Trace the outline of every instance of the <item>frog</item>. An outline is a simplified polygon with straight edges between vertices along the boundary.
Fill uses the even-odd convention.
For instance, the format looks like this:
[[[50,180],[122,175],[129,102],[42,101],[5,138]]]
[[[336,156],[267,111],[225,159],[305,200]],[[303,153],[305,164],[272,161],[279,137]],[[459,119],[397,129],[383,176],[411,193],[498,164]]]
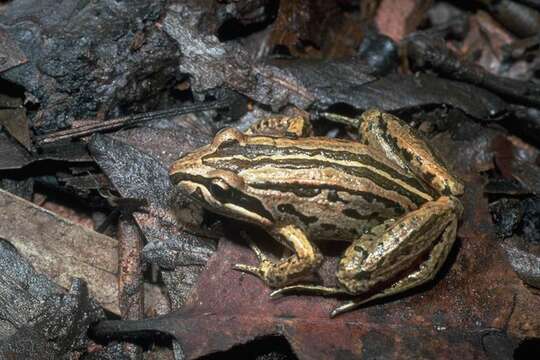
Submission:
[[[286,116],[263,119],[244,132],[231,127],[219,131],[210,143],[180,157],[170,168],[171,181],[181,193],[211,212],[260,227],[289,251],[290,255],[274,261],[251,240],[249,244],[259,261],[259,265],[235,264],[233,269],[259,277],[272,291],[272,298],[299,293],[327,296],[345,295],[352,299],[332,310],[330,317],[349,311],[374,300],[398,294],[431,281],[440,270],[455,242],[458,223],[463,213],[460,197],[464,190],[463,184],[450,170],[418,131],[396,116],[377,109],[368,109],[355,118],[332,113],[321,113],[323,117],[356,129],[358,139],[348,139],[313,136],[310,123],[304,116]],[[318,246],[321,241],[341,241],[349,244],[338,262],[336,274],[337,286],[325,286],[305,282],[306,278],[321,266],[323,258]]]

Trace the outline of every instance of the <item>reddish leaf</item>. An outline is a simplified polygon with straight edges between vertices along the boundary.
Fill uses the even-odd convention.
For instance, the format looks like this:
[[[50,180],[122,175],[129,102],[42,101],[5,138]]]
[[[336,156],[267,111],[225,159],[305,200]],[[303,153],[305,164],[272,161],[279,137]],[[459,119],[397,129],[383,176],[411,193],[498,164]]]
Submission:
[[[442,270],[431,284],[403,295],[368,305],[333,319],[329,319],[329,312],[341,302],[337,299],[312,296],[291,296],[273,300],[269,296],[270,290],[255,277],[232,270],[233,263],[255,263],[255,255],[244,245],[228,240],[222,240],[217,251],[210,259],[206,268],[182,309],[164,317],[132,323],[103,323],[101,331],[106,332],[142,330],[158,330],[173,334],[181,344],[188,359],[223,350],[268,334],[281,334],[287,338],[298,357],[302,359],[337,358],[404,358],[487,358],[495,351],[511,354],[518,341],[528,337],[540,337],[540,319],[536,313],[540,305],[540,298],[524,285],[512,268],[500,243],[496,240],[487,201],[483,193],[483,180],[478,170],[486,167],[482,154],[491,154],[491,145],[499,132],[493,130],[480,132],[474,130],[476,125],[464,122],[462,132],[476,135],[466,140],[452,141],[449,136],[439,136],[434,140],[441,154],[464,180],[466,191],[462,199],[465,210],[454,249]],[[319,274],[325,283],[333,283],[336,258],[329,257]]]
[[[174,335],[181,343],[188,359],[229,348],[267,334],[281,334],[287,338],[300,359],[309,359],[345,357],[388,358],[487,358],[490,346],[483,344],[484,337],[495,333],[505,337],[509,347],[514,341],[530,336],[540,336],[540,321],[533,310],[540,308],[540,298],[528,290],[517,277],[505,258],[504,251],[494,239],[487,202],[483,197],[479,176],[467,182],[465,197],[466,211],[454,253],[449,259],[447,267],[433,284],[416,291],[330,319],[328,314],[340,302],[336,299],[304,296],[292,296],[274,300],[269,297],[270,290],[255,278],[232,270],[233,263],[254,262],[254,256],[247,247],[229,240],[222,241],[183,309],[165,317],[132,324],[144,329],[160,330]],[[324,279],[333,274],[330,265],[320,271]]]
[[[422,20],[425,13],[429,8],[431,4],[431,0],[382,0],[377,11],[375,18],[375,22],[380,32],[390,37],[395,41],[398,42],[411,32],[415,30]]]

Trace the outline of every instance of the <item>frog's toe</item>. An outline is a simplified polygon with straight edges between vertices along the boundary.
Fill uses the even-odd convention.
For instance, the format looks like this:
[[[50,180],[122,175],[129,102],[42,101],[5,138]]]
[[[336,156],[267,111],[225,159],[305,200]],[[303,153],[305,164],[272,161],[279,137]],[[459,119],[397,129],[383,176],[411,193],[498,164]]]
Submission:
[[[287,291],[287,287],[279,289],[273,291],[270,293],[270,297],[273,299],[275,299],[288,294]]]
[[[284,295],[296,294],[317,295],[323,296],[334,295],[344,295],[348,294],[345,290],[338,288],[307,284],[299,284],[283,287],[272,292],[270,295],[273,299]]]
[[[364,304],[373,299],[371,298],[367,298],[369,299],[359,300],[355,300],[349,301],[341,305],[336,308],[330,313],[330,317],[333,318],[336,316],[355,309],[362,306]]]
[[[237,264],[233,265],[233,270],[235,270],[246,273],[254,275],[260,278],[263,278],[263,272],[261,268],[259,267],[249,265],[245,264]]]
[[[356,307],[356,304],[353,302],[348,302],[338,307],[331,311],[330,316],[332,318],[333,318],[339,315],[352,310]]]

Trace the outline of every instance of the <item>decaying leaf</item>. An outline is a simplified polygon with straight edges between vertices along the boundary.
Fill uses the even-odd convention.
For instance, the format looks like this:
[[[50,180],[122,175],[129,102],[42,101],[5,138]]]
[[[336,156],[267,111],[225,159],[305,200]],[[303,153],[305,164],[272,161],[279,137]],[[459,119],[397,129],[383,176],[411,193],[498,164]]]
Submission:
[[[80,280],[74,280],[69,287],[69,293],[63,290],[44,276],[36,272],[30,264],[6,241],[0,238],[0,288],[2,296],[0,298],[0,359],[55,359],[63,357],[66,353],[84,350],[88,339],[87,331],[90,324],[104,317],[103,311],[90,297],[85,283]]]
[[[78,277],[83,279],[88,283],[91,294],[103,307],[118,314],[116,273],[118,265],[116,248],[117,244],[116,240],[71,222],[49,211],[0,189],[0,237],[10,242],[22,255],[26,257],[37,270],[45,274],[59,285],[65,288],[69,288],[73,278]]]
[[[25,110],[21,108],[17,109],[0,109],[0,123],[6,130],[13,137],[28,150],[31,150],[31,142],[29,126]]]
[[[38,101],[41,107],[30,117],[36,133],[44,133],[69,127],[75,118],[117,116],[124,111],[130,113],[144,112],[155,108],[161,99],[158,95],[175,79],[179,53],[175,43],[154,25],[159,17],[164,5],[163,1],[136,0],[129,3],[117,2],[82,2],[73,0],[60,2],[47,0],[26,0],[9,2],[0,14],[0,22],[9,36],[21,48],[29,61],[2,73],[2,78],[22,87]]]
[[[16,141],[3,132],[0,132],[0,170],[16,170],[33,163],[46,160],[63,161],[78,163],[83,162],[90,162],[91,159],[87,152],[85,144],[81,143],[58,143],[44,147],[42,153],[31,153],[26,150]]]
[[[9,36],[4,29],[0,29],[0,73],[1,73],[21,64],[28,62],[24,54],[16,44]]]

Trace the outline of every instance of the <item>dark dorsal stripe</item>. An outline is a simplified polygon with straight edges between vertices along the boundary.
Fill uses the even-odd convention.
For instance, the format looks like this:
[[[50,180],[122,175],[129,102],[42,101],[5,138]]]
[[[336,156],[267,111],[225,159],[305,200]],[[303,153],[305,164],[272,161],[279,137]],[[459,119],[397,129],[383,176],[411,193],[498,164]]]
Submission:
[[[284,170],[293,170],[328,167],[344,173],[348,175],[363,179],[367,179],[385,190],[394,192],[409,199],[418,206],[428,201],[425,198],[404,188],[393,180],[374,172],[370,169],[363,167],[347,166],[328,161],[301,158],[275,159],[270,157],[252,161],[247,161],[243,159],[224,159],[220,162],[220,158],[216,158],[212,159],[212,166],[237,172],[243,169],[271,166],[278,167]],[[415,182],[411,183],[411,179],[407,177],[407,184],[416,189],[418,189]],[[293,192],[291,184],[284,184],[286,191]],[[272,186],[273,182],[268,182],[263,185],[258,187],[262,188],[267,185],[268,187]],[[351,193],[355,190],[353,189],[344,188],[344,191]],[[324,188],[323,183],[313,188]],[[431,196],[428,192],[426,195]],[[274,185],[280,185],[279,183]]]
[[[397,214],[402,214],[406,212],[405,208],[400,203],[385,197],[379,196],[369,192],[353,190],[342,187],[329,185],[309,185],[305,184],[301,186],[308,191],[311,188],[316,188],[322,190],[327,189],[331,191],[347,193],[352,196],[360,197],[365,201],[372,204],[380,203],[386,208],[393,208]],[[272,183],[257,183],[253,184],[250,184],[251,187],[259,189],[293,193],[297,196],[300,196],[293,190],[298,187],[296,186],[288,184]],[[338,201],[344,204],[350,203],[338,197]],[[307,196],[305,197],[312,197],[317,195]]]
[[[263,156],[296,156],[307,157],[322,156],[331,160],[348,161],[353,161],[362,163],[376,168],[388,174],[390,178],[398,179],[405,182],[427,194],[432,196],[436,195],[416,179],[408,176],[397,171],[386,164],[378,161],[368,154],[357,154],[350,152],[339,150],[334,150],[322,147],[314,149],[306,149],[296,146],[280,147],[272,145],[248,144],[242,145],[237,142],[235,143],[228,143],[221,147],[214,153],[207,156],[202,160],[223,157],[245,156],[248,160]]]

